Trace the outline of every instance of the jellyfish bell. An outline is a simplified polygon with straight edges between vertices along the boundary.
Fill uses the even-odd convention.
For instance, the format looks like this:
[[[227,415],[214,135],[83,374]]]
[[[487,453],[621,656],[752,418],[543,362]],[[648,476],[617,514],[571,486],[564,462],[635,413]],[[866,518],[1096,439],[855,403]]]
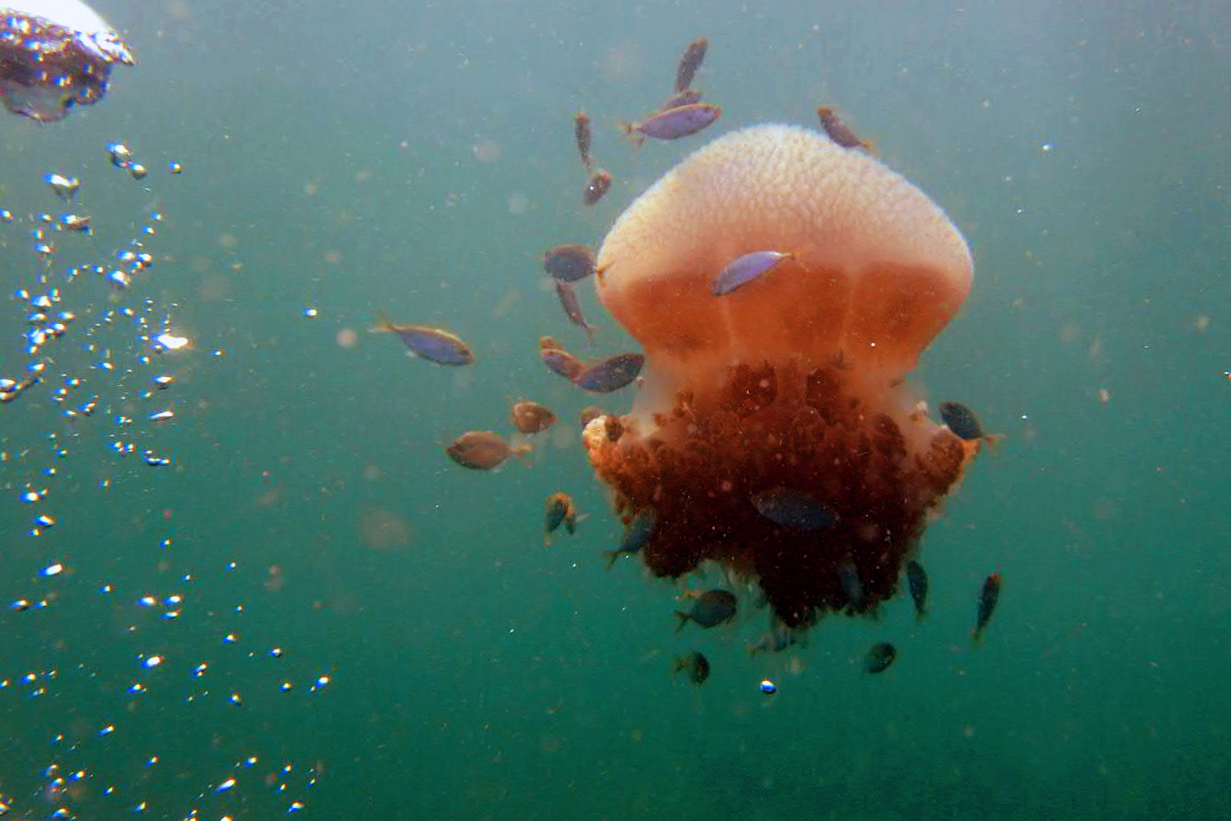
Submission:
[[[104,97],[113,63],[132,64],[135,59],[115,31],[89,6],[79,0],[0,0],[0,99],[9,111],[42,122],[55,121],[64,118],[73,104],[94,104]]]
[[[866,153],[844,149],[819,133],[791,126],[761,125],[725,135],[687,158],[637,199],[614,224],[599,252],[596,283],[600,300],[647,352],[643,387],[627,417],[598,417],[585,430],[587,452],[599,478],[615,491],[617,509],[627,518],[652,508],[660,525],[641,553],[655,575],[677,576],[713,559],[759,582],[778,617],[791,627],[808,624],[827,611],[869,612],[895,592],[900,566],[913,553],[928,517],[958,480],[973,449],[925,414],[903,381],[923,350],[953,317],[972,287],[972,261],[965,241],[943,212],[913,185]],[[788,490],[813,501],[832,524],[821,530],[788,526],[760,512],[755,501],[770,491]],[[713,278],[742,255],[773,250],[788,255],[772,271],[729,293],[714,295]]]

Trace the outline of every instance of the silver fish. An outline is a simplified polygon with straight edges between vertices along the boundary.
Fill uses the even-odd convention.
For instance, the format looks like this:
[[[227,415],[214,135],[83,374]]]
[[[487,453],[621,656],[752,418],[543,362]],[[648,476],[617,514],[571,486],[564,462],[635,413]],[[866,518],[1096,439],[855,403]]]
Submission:
[[[756,278],[770,271],[786,260],[795,258],[793,253],[783,253],[771,250],[750,252],[739,257],[726,266],[715,278],[711,287],[712,292],[716,297],[729,294]]]
[[[434,327],[418,325],[396,325],[387,320],[383,320],[371,331],[393,333],[397,335],[410,352],[421,358],[438,364],[452,366],[463,366],[472,364],[475,360],[474,354],[468,345],[454,334]]]
[[[621,127],[628,136],[640,135],[634,139],[643,139],[647,137],[663,140],[673,140],[692,135],[706,128],[718,119],[722,113],[722,109],[716,106],[696,103],[655,112],[639,123],[622,123]]]

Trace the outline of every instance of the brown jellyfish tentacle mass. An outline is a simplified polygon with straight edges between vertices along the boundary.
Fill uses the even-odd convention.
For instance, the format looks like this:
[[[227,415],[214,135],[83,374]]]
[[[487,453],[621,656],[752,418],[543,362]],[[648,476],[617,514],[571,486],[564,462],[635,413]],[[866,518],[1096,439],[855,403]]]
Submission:
[[[585,429],[584,442],[597,476],[614,490],[617,510],[626,519],[652,508],[659,525],[641,552],[654,575],[676,577],[712,559],[759,583],[777,615],[788,626],[807,625],[826,612],[870,613],[895,592],[901,566],[912,555],[930,513],[956,484],[973,449],[924,413],[902,380],[921,352],[953,317],[972,287],[972,262],[965,241],[943,212],[913,185],[867,154],[844,149],[818,133],[792,126],[764,125],[725,135],[681,162],[628,208],[608,234],[599,253],[597,288],[602,303],[646,349],[645,383],[628,416],[595,418]],[[720,297],[710,292],[713,278],[741,255],[768,249],[791,254],[774,274]],[[828,526],[792,527],[789,518],[766,516],[753,501],[787,493],[806,521]]]
[[[104,97],[113,63],[132,64],[134,60],[128,48],[104,20],[91,8],[79,0],[5,0],[0,11],[0,99],[8,111],[42,122],[56,121],[65,117],[73,104],[95,104]]]

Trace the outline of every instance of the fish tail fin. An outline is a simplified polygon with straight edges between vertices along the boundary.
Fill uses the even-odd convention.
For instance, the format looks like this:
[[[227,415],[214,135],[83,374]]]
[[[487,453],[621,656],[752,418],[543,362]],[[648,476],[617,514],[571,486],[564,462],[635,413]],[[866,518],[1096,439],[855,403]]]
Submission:
[[[688,614],[680,611],[675,611],[674,614],[679,621],[679,623],[676,628],[675,632],[678,633],[682,630],[689,620],[690,618]]]
[[[387,313],[384,309],[377,309],[376,325],[368,329],[371,333],[381,333],[390,332],[394,329],[392,321]]]
[[[983,436],[983,441],[985,441],[990,448],[996,448],[1006,438],[1006,434],[987,434]]]
[[[677,656],[673,660],[673,669],[672,671],[673,675],[678,674],[678,672],[687,666],[687,660],[685,657]]]
[[[592,347],[595,343],[595,328],[587,324],[584,329],[588,337],[588,341]]]
[[[869,140],[862,140],[857,144],[866,151],[871,154],[876,154],[876,152],[873,141]]]
[[[524,441],[515,441],[510,447],[510,453],[515,456],[524,460],[528,458],[533,451],[533,446],[530,442]]]
[[[602,555],[606,560],[606,570],[611,570],[620,554],[619,550],[614,549],[602,551]]]
[[[972,646],[979,646],[983,641],[983,631],[981,628],[977,627],[971,630],[971,642]]]

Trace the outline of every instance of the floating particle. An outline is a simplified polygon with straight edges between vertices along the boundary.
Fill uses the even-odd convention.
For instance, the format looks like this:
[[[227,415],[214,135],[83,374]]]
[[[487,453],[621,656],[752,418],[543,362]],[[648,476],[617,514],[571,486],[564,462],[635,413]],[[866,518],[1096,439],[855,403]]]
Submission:
[[[30,608],[30,602],[25,599],[18,599],[10,604],[10,609],[16,612],[24,612]]]
[[[53,563],[45,568],[42,572],[43,577],[53,577],[62,573],[64,569],[63,565],[60,563]]]
[[[274,647],[269,651],[269,655],[274,658],[279,658],[283,655],[284,651],[279,647]]]
[[[131,163],[133,159],[133,155],[130,149],[122,143],[118,142],[113,142],[107,145],[108,154],[113,165],[119,168],[127,168]]]
[[[777,688],[774,682],[768,679],[764,679],[759,683],[759,688],[762,693],[768,695],[772,695],[776,693]]]
[[[142,663],[146,669],[151,669],[161,665],[163,658],[157,654],[144,659]]]
[[[189,344],[189,340],[185,337],[176,336],[169,333],[163,333],[155,337],[154,341],[161,349],[170,350],[179,350],[185,347]]]
[[[228,700],[232,705],[237,706],[243,706],[243,700],[241,694],[235,692],[230,695]]]
[[[176,380],[175,376],[164,374],[153,378],[152,382],[156,389],[163,390],[171,386]]]
[[[114,732],[114,725],[105,725],[99,732],[99,736],[105,736],[110,734]]]
[[[148,465],[152,467],[161,467],[171,464],[172,460],[168,457],[157,456],[153,451],[146,451],[143,457],[143,461]]]
[[[91,217],[72,214],[67,214],[61,217],[59,226],[61,230],[79,232],[79,233],[92,234]]]
[[[30,490],[23,493],[21,497],[22,501],[29,503],[36,502],[43,498],[45,491],[34,490]]]
[[[39,516],[35,519],[35,524],[44,529],[53,527],[56,523],[55,519],[48,515],[44,514]]]
[[[322,688],[326,686],[331,683],[331,678],[327,675],[322,675],[317,678],[316,682],[316,686]]]
[[[208,669],[208,664],[203,662],[197,665],[194,669],[194,677],[200,678],[204,676]]]
[[[236,782],[235,778],[229,778],[220,784],[214,791],[219,793],[228,791],[235,786]]]
[[[304,803],[297,801],[293,801],[289,806],[287,812],[289,814],[301,811],[304,807]]]
[[[173,411],[169,409],[154,413],[149,416],[149,420],[157,422],[166,421],[172,419],[174,415]]]
[[[178,175],[182,173],[182,168],[181,164],[175,161],[171,161],[168,167],[170,173],[174,175]]]
[[[283,692],[290,692],[293,688],[293,684],[289,681],[283,681],[280,686],[280,690]]]
[[[303,317],[310,319],[315,319],[318,315],[318,311],[316,307],[308,307],[303,310]]]
[[[134,162],[128,168],[129,172],[134,179],[139,180],[143,179],[147,176],[148,172],[145,166],[140,163]]]
[[[68,177],[55,173],[49,173],[43,178],[52,189],[56,196],[65,201],[72,201],[80,188],[80,182],[78,178],[74,177]]]

